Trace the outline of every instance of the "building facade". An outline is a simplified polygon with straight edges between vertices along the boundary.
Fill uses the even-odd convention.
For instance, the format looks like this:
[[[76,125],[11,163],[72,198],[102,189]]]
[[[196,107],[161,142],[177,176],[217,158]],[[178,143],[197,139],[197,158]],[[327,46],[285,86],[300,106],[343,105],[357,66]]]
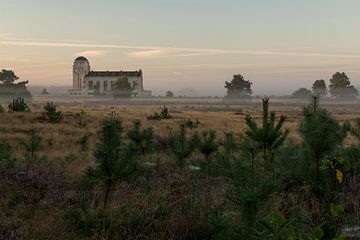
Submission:
[[[114,84],[120,77],[127,77],[129,83],[133,90],[134,96],[147,97],[151,96],[151,91],[144,91],[143,84],[143,74],[142,70],[134,71],[92,71],[89,62],[85,57],[80,56],[75,59],[73,66],[73,88],[69,90],[69,94],[73,96],[111,95],[111,91]]]

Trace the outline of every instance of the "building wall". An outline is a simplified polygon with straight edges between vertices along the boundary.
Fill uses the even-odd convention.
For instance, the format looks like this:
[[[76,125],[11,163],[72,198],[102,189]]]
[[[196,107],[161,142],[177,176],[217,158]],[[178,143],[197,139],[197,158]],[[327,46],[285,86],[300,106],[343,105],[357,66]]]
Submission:
[[[85,75],[89,73],[90,69],[90,65],[89,65],[88,61],[84,60],[75,60],[73,67],[73,89],[80,89],[84,88],[85,80]]]
[[[85,78],[85,87],[84,85],[85,90],[93,90],[93,88],[96,84],[98,81],[100,85],[100,93],[102,94],[112,90],[111,89],[112,85],[117,81],[119,77],[96,77],[88,76],[86,77]],[[142,77],[128,77],[128,81],[129,81],[131,87],[133,87],[135,91],[139,91],[137,92],[143,91],[143,81]]]

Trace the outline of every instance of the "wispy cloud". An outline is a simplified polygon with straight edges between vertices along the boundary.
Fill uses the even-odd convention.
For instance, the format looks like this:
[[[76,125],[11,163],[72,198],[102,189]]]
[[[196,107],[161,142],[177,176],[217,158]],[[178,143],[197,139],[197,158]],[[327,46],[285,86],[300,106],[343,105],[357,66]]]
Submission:
[[[56,42],[34,41],[0,41],[0,45],[11,46],[49,47],[70,48],[81,48],[112,49],[138,50],[127,53],[129,57],[140,58],[160,58],[185,57],[207,55],[222,55],[229,54],[250,55],[273,56],[307,57],[333,58],[352,59],[360,59],[360,54],[346,54],[330,53],[308,52],[295,51],[265,50],[245,50],[233,49],[199,48],[164,47],[162,46],[142,46],[132,45],[110,44],[81,43],[77,42]]]
[[[106,55],[107,52],[102,50],[86,50],[88,51],[84,51],[73,54],[74,57],[78,56],[95,57],[102,56]]]

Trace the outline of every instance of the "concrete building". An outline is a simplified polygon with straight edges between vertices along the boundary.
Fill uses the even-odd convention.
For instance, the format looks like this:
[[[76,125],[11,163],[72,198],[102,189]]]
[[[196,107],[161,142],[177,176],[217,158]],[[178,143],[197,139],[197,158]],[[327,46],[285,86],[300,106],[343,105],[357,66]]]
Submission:
[[[80,56],[75,59],[73,66],[73,88],[69,90],[69,94],[73,96],[93,96],[97,94],[102,95],[111,95],[111,91],[114,84],[119,78],[124,76],[127,77],[129,83],[133,90],[134,95],[140,97],[147,97],[151,96],[151,91],[144,91],[143,84],[143,74],[142,70],[134,71],[92,71],[89,62],[85,57]]]

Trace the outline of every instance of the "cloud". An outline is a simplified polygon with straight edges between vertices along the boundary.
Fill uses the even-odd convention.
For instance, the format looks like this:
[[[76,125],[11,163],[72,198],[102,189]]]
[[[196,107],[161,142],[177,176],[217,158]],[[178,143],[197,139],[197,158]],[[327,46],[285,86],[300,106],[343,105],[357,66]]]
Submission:
[[[164,55],[166,51],[160,49],[156,49],[156,50],[136,51],[130,52],[127,54],[129,57],[142,58],[150,58],[155,57],[164,56]]]
[[[107,52],[102,50],[86,50],[88,51],[84,51],[73,54],[74,57],[78,56],[95,57],[102,56],[106,55]]]
[[[248,55],[275,56],[309,57],[352,59],[360,59],[360,55],[350,54],[325,53],[313,52],[290,51],[272,50],[259,50],[223,49],[193,48],[170,47],[154,46],[140,46],[132,45],[110,44],[104,44],[72,42],[56,42],[34,41],[0,41],[0,45],[11,46],[51,47],[68,48],[86,48],[109,49],[139,50],[128,53],[128,57],[157,58],[184,57],[207,55],[223,55],[227,54]]]

